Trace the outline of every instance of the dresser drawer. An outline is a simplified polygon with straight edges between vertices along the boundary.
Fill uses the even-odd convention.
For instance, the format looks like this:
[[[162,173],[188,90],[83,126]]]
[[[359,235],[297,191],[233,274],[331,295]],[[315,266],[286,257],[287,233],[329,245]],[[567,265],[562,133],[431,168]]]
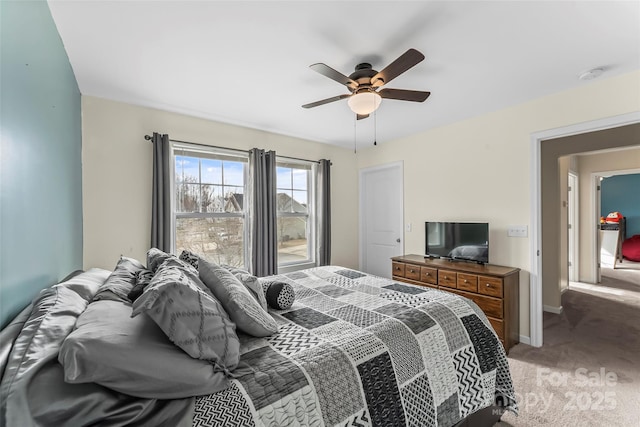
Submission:
[[[392,274],[393,276],[397,276],[404,277],[405,275],[405,263],[393,262],[392,265]]]
[[[438,284],[441,286],[445,286],[451,288],[456,288],[457,277],[457,273],[454,271],[442,270],[438,270]]]
[[[437,276],[438,274],[438,270],[433,268],[425,267],[421,267],[421,274],[420,281],[427,283],[436,284],[438,283],[438,279]]]
[[[478,292],[483,294],[500,298],[504,297],[503,296],[503,282],[501,278],[497,278],[484,276],[478,276]]]
[[[406,264],[405,266],[404,277],[409,279],[416,280],[420,280],[420,267],[415,265],[410,264]]]
[[[478,276],[476,275],[461,273],[457,273],[457,289],[473,292],[477,292]]]
[[[488,320],[498,336],[500,340],[504,340],[504,325],[503,320],[493,319],[495,318],[489,317],[488,316]]]
[[[496,319],[503,319],[503,300],[492,297],[484,296],[479,294],[456,290],[442,289],[452,292],[470,299],[476,303],[479,307],[488,317],[492,317]]]

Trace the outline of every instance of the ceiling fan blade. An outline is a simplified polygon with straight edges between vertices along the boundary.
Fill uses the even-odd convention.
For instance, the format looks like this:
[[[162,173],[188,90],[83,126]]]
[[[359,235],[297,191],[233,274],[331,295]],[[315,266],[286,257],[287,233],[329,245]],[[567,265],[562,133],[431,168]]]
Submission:
[[[382,98],[418,102],[423,102],[430,96],[430,92],[396,89],[386,88],[379,91],[378,93]]]
[[[425,59],[424,55],[415,49],[409,49],[403,54],[381,71],[374,75],[371,79],[372,84],[377,87],[387,83]],[[379,83],[381,79],[383,83]]]
[[[336,96],[318,101],[303,105],[301,106],[304,108],[311,108],[333,102],[350,97],[351,95],[347,94],[343,94],[343,95]]]
[[[355,90],[358,86],[357,82],[339,72],[323,63],[310,64],[310,68],[319,73],[350,88],[351,90]]]
[[[361,120],[369,117],[369,114],[363,114],[365,115],[357,114],[357,120]]]

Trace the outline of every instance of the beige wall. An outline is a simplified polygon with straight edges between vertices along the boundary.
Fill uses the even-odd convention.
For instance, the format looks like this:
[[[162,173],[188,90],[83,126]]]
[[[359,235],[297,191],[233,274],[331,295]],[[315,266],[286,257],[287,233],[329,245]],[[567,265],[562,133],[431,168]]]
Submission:
[[[593,272],[596,259],[594,253],[597,243],[596,224],[600,214],[596,212],[594,188],[594,175],[600,172],[607,172],[627,170],[636,170],[640,168],[640,147],[635,148],[587,154],[577,156],[578,160],[579,182],[580,212],[579,222],[580,234],[579,273],[580,281],[591,283],[596,283],[596,278]]]
[[[576,89],[549,96],[517,106],[431,130],[399,140],[384,143],[358,152],[358,169],[399,160],[404,160],[404,177],[405,223],[413,223],[412,232],[405,232],[405,253],[424,253],[424,220],[467,220],[488,221],[490,225],[490,263],[520,267],[520,330],[522,335],[529,336],[529,303],[530,245],[529,238],[506,237],[509,225],[531,225],[530,187],[531,135],[542,131],[640,110],[640,73],[636,72],[607,80],[596,81]],[[556,267],[552,288],[556,290],[559,300],[558,271]],[[552,197],[555,205],[560,198],[557,191]],[[558,177],[557,156],[554,177]]]
[[[155,131],[168,134],[174,139],[247,150],[256,147],[276,150],[277,154],[314,160],[328,157],[332,162],[332,263],[353,268],[358,268],[357,215],[357,170],[353,151],[333,146],[215,122],[163,111],[120,103],[92,97],[82,96],[83,146],[82,154],[84,239],[83,258],[84,268],[97,267],[112,269],[121,254],[143,260],[150,244],[150,219],[152,163],[151,143],[144,140],[144,135]]]

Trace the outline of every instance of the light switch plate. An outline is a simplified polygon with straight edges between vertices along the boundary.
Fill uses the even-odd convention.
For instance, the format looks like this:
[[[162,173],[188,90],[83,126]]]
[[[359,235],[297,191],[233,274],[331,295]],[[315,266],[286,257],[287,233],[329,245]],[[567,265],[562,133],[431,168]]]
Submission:
[[[508,236],[511,237],[527,237],[528,235],[528,227],[525,225],[519,225],[517,226],[509,226],[508,231]]]

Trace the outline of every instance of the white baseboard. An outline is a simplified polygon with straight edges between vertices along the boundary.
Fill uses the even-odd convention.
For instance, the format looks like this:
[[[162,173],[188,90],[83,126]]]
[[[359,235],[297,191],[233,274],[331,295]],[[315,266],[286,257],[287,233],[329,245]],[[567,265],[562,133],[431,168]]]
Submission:
[[[527,336],[519,335],[519,342],[523,344],[530,345],[531,345],[531,340],[529,336]]]
[[[557,307],[545,305],[543,305],[543,311],[544,311],[556,314],[561,314],[562,312],[562,306]]]

